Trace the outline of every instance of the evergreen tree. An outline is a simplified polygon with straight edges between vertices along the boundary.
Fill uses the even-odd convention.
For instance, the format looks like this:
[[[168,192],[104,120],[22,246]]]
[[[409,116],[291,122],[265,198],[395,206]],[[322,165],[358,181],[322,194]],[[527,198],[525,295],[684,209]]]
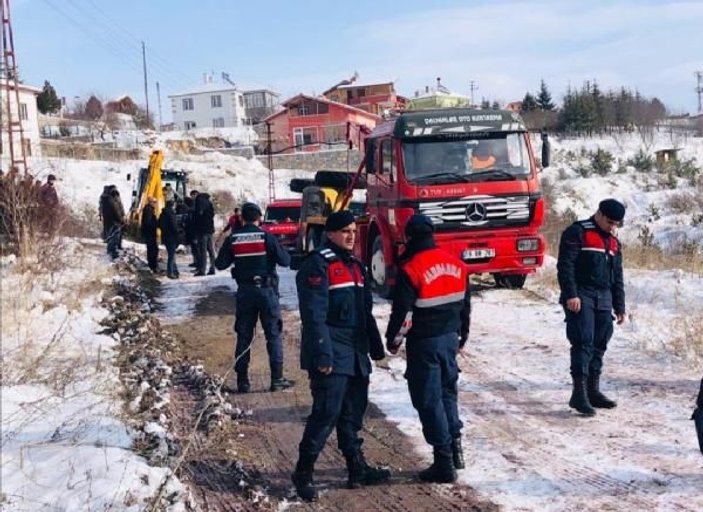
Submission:
[[[480,108],[484,110],[486,110],[490,109],[490,103],[488,99],[486,98],[482,98],[482,100]]]
[[[542,79],[540,83],[540,89],[536,99],[536,102],[539,108],[544,111],[552,111],[556,108],[552,100],[551,94],[548,89],[544,80]]]
[[[62,103],[58,97],[55,90],[49,81],[45,81],[42,91],[37,97],[37,108],[41,114],[56,113],[61,109]]]
[[[495,99],[491,105],[491,108],[494,110],[498,110],[502,107],[500,107],[500,103],[496,100]]]
[[[529,92],[527,92],[524,97],[522,101],[522,105],[521,110],[524,112],[528,112],[532,111],[537,110],[538,106],[537,102],[534,96]]]

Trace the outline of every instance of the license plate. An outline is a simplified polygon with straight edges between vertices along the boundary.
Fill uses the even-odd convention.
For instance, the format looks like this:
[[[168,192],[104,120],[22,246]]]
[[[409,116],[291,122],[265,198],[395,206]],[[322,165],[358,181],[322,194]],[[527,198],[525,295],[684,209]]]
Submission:
[[[467,249],[462,252],[462,259],[467,260],[483,259],[487,258],[491,258],[495,256],[495,249],[491,248],[487,248],[485,249]]]

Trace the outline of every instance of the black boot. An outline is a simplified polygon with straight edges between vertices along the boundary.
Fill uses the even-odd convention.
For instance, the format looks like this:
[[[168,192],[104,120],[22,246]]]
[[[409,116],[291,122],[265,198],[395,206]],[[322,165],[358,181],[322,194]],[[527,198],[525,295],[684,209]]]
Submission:
[[[237,391],[240,393],[249,393],[251,385],[248,376],[248,372],[243,372],[237,373]]]
[[[419,478],[425,482],[444,483],[451,483],[456,482],[457,476],[454,466],[452,455],[452,450],[450,445],[441,447],[434,447],[434,461],[432,465],[419,473]]]
[[[347,486],[351,489],[358,488],[364,485],[371,485],[386,482],[390,477],[390,471],[386,468],[370,466],[366,463],[362,450],[358,450],[345,456],[347,464],[348,474]]]
[[[294,382],[283,377],[282,372],[282,366],[276,366],[271,369],[271,382],[270,391],[273,392],[282,390],[287,389],[293,386]]]
[[[587,394],[591,405],[596,408],[604,408],[608,409],[615,408],[617,404],[616,402],[608,398],[600,392],[599,385],[600,375],[589,375],[587,382]]]
[[[464,455],[463,454],[461,436],[459,436],[452,438],[452,452],[453,464],[455,469],[464,469],[465,467]]]
[[[305,501],[310,502],[317,500],[318,494],[313,481],[313,474],[314,466],[317,456],[301,452],[294,472],[291,477],[296,489],[298,496]]]
[[[586,416],[593,416],[597,413],[589,401],[586,386],[586,379],[582,377],[578,377],[572,376],[573,384],[573,388],[572,395],[569,402],[569,406],[575,409],[580,413]]]

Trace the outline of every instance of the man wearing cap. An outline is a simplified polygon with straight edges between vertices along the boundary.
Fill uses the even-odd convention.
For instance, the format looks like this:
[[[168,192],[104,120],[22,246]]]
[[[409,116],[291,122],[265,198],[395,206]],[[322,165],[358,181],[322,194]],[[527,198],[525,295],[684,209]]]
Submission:
[[[412,403],[419,414],[425,440],[434,448],[434,463],[419,473],[420,479],[428,482],[447,483],[454,482],[457,477],[455,469],[465,468],[461,442],[461,429],[463,425],[458,415],[457,398],[458,370],[456,356],[468,339],[471,309],[468,268],[460,259],[436,247],[433,235],[434,227],[429,216],[415,214],[405,226],[406,248],[400,259],[390,319],[386,333],[386,344],[388,351],[395,355],[406,337],[407,379]]]
[[[232,276],[237,281],[235,329],[237,336],[234,369],[237,375],[237,390],[241,393],[247,393],[250,389],[248,370],[250,359],[250,346],[252,342],[257,321],[260,317],[267,344],[271,377],[270,391],[279,391],[290,387],[294,384],[283,376],[283,346],[281,336],[281,312],[278,295],[276,264],[287,268],[290,263],[290,255],[280,244],[276,238],[263,231],[259,226],[262,215],[261,209],[255,203],[245,203],[242,207],[243,226],[232,231],[220,248],[215,261],[216,269],[223,270],[232,266]]]
[[[338,447],[345,457],[348,471],[348,488],[388,481],[390,474],[389,470],[368,465],[361,450],[362,440],[359,436],[368,402],[369,376],[372,370],[369,354],[374,361],[385,357],[382,340],[372,310],[372,297],[365,267],[352,254],[356,233],[356,227],[353,214],[347,210],[334,213],[328,217],[325,226],[327,240],[304,260],[296,278],[299,305],[302,324],[301,367],[308,371],[313,403],[299,447],[299,458],[292,478],[299,496],[306,501],[316,501],[317,493],[313,480],[314,464],[332,430],[336,428]]]
[[[588,219],[575,222],[562,233],[557,264],[558,278],[561,291],[559,300],[565,311],[566,335],[571,344],[571,362],[570,369],[573,385],[569,406],[585,416],[593,416],[596,412],[594,408],[615,408],[616,402],[606,397],[600,390],[600,377],[607,345],[613,333],[613,313],[618,324],[622,324],[626,315],[621,246],[615,235],[616,228],[622,224],[625,214],[625,205],[614,199],[605,199],[599,203],[598,211]]]

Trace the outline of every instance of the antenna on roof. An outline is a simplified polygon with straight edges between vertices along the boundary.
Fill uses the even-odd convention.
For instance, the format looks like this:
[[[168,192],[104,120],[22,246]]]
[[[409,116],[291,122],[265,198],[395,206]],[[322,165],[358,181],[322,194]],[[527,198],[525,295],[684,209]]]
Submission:
[[[236,87],[236,85],[230,78],[229,73],[223,71],[222,73],[221,71],[221,77],[223,80],[224,81],[235,87]]]

